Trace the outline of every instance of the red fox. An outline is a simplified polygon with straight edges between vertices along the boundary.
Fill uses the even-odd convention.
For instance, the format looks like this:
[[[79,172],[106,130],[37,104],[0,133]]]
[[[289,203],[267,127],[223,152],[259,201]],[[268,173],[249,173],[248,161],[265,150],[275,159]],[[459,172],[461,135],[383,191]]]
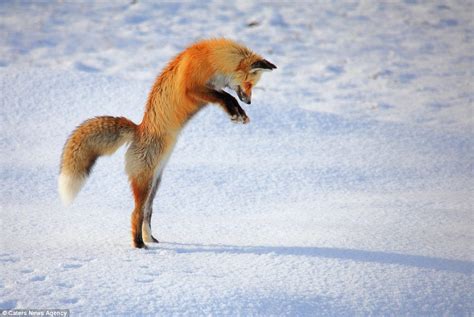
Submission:
[[[244,46],[228,39],[211,39],[198,42],[190,46],[170,61],[156,80],[149,94],[142,122],[138,125],[123,117],[102,116],[86,120],[75,129],[67,140],[62,153],[60,173],[58,181],[59,193],[65,205],[71,203],[80,190],[98,157],[104,155],[110,155],[127,142],[129,147],[126,153],[126,170],[131,184],[135,205],[131,218],[131,229],[133,246],[137,248],[146,248],[145,242],[159,242],[151,233],[152,204],[158,188],[164,168],[176,142],[179,133],[188,120],[208,103],[219,104],[233,122],[249,123],[248,117],[235,98],[223,90],[225,86],[234,91],[242,102],[250,104],[252,89],[260,79],[262,71],[272,71],[276,66]]]

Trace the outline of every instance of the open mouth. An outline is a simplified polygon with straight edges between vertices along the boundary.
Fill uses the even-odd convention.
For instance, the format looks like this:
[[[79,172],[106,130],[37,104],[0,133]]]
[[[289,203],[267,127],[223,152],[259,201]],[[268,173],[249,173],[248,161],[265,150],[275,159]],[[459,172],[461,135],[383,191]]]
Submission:
[[[245,93],[241,88],[242,87],[238,86],[236,91],[238,96],[241,101],[247,104],[251,104],[251,97],[246,94]]]

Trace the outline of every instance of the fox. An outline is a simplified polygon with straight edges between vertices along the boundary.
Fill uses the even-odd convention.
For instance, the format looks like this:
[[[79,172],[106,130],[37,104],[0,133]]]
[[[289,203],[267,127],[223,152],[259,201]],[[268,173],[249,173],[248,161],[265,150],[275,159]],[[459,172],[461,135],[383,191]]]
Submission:
[[[136,248],[147,248],[146,243],[159,243],[151,231],[152,205],[162,178],[163,171],[171,154],[181,130],[195,114],[209,104],[215,104],[221,107],[233,123],[248,124],[250,120],[236,98],[223,89],[227,88],[235,92],[240,101],[246,104],[251,104],[252,90],[260,79],[263,72],[275,70],[276,66],[242,44],[226,38],[216,38],[203,40],[193,43],[171,60],[157,77],[149,93],[141,123],[137,124],[124,117],[100,116],[83,121],[68,137],[62,151],[58,181],[58,189],[61,200],[66,206],[72,203],[90,174],[96,161],[100,156],[111,155],[124,145],[128,146],[125,156],[125,170],[128,176],[134,200],[134,208],[131,215],[131,224],[132,246]]]

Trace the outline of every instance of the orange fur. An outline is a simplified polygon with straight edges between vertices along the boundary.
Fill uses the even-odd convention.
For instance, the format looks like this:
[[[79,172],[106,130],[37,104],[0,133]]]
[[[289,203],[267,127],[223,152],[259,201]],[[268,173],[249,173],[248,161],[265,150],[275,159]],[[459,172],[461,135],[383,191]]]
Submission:
[[[65,201],[72,200],[90,171],[97,157],[106,154],[112,154],[115,150],[126,142],[130,143],[126,156],[126,170],[129,177],[135,202],[135,206],[131,220],[133,245],[138,248],[145,247],[144,238],[157,242],[150,232],[141,232],[150,229],[151,205],[168,158],[171,153],[180,131],[192,116],[208,103],[217,103],[227,112],[233,121],[247,123],[248,118],[236,99],[222,90],[226,86],[239,91],[239,98],[250,104],[251,88],[260,80],[260,71],[255,71],[255,62],[264,61],[274,68],[276,67],[242,45],[227,39],[212,39],[198,42],[189,47],[169,62],[155,82],[148,97],[142,122],[138,126],[125,118],[103,117],[87,120],[76,129],[67,141],[62,155],[61,172],[59,182],[61,195]]]

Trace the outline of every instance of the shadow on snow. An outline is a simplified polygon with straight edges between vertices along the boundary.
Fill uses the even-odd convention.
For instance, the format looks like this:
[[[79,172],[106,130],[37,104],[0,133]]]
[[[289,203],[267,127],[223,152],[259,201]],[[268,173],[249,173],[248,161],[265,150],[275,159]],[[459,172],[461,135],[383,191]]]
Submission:
[[[249,254],[262,255],[267,254],[303,256],[347,260],[358,262],[365,262],[400,265],[428,269],[447,271],[465,274],[473,274],[474,263],[469,261],[446,259],[434,257],[404,254],[376,251],[371,251],[336,248],[312,247],[297,247],[252,246],[214,245],[170,243],[164,242],[159,245],[159,247],[150,249],[149,251],[154,251],[162,249],[170,250],[179,253],[214,253],[219,254],[223,253],[234,254]]]

